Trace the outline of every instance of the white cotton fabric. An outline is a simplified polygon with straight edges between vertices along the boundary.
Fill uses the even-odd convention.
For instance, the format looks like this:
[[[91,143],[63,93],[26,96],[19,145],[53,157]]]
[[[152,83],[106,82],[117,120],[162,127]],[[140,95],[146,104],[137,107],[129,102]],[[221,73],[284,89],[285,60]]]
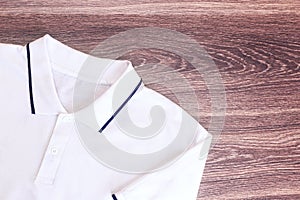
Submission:
[[[157,171],[141,174],[122,172],[100,162],[92,154],[82,142],[74,121],[74,112],[85,112],[88,107],[94,103],[97,124],[91,124],[83,119],[80,123],[99,134],[99,130],[112,115],[111,103],[114,97],[112,90],[114,86],[125,74],[134,69],[129,61],[112,61],[108,59],[95,58],[95,62],[109,66],[108,71],[102,76],[95,93],[95,99],[93,103],[84,93],[78,95],[77,106],[73,105],[73,88],[76,80],[82,88],[89,87],[89,74],[78,80],[78,74],[81,67],[89,55],[68,47],[47,34],[29,43],[30,50],[32,86],[32,97],[36,114],[32,114],[29,87],[29,73],[26,46],[0,43],[0,89],[1,93],[0,104],[0,200],[113,200],[113,193],[118,200],[196,200],[207,155],[199,159],[202,148],[210,142],[211,135],[197,122],[196,133],[196,137],[188,148],[171,164]],[[162,134],[146,140],[139,140],[123,134],[114,119],[104,130],[102,134],[113,144],[123,151],[138,154],[146,154],[161,150],[174,140],[178,131],[181,118],[182,108],[165,97],[142,84],[127,104],[130,120],[142,127],[151,123],[150,112],[152,106],[158,105],[165,109],[166,121]],[[132,91],[140,77],[136,74],[136,81],[126,84],[128,91]],[[131,94],[128,92],[123,94],[124,98]]]

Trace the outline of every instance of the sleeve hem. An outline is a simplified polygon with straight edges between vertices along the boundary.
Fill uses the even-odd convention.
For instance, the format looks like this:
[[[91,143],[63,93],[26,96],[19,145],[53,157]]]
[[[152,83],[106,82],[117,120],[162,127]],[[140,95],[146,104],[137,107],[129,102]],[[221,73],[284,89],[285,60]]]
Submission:
[[[123,196],[123,194],[120,193],[114,193],[112,196],[115,196],[113,197],[113,200],[126,200],[125,197]],[[115,198],[114,198],[115,197]]]

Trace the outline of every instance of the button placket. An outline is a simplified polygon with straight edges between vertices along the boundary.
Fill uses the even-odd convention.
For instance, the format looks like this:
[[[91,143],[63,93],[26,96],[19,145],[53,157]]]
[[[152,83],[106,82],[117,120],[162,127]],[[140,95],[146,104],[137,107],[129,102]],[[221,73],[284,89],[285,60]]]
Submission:
[[[60,165],[64,150],[70,136],[71,130],[70,130],[72,126],[68,123],[72,120],[72,116],[59,115],[49,143],[44,156],[39,170],[35,180],[35,183],[49,184],[53,184],[55,179],[56,173]]]

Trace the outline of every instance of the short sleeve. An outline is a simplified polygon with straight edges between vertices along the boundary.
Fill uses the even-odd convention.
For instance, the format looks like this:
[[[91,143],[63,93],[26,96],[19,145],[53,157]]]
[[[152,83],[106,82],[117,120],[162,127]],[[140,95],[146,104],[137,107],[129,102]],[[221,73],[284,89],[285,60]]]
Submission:
[[[165,110],[168,119],[166,123],[176,127],[173,129],[167,126],[166,131],[174,141],[175,136],[181,127],[179,125],[184,118],[186,118],[191,121],[184,125],[182,138],[171,152],[169,156],[177,154],[179,155],[172,163],[165,167],[156,171],[151,172],[140,175],[137,179],[119,190],[114,192],[112,195],[112,200],[184,200],[195,200],[197,196],[208,153],[208,151],[212,137],[199,123],[180,107],[165,97],[148,88],[144,88],[130,104],[128,109],[134,113],[135,112],[141,111],[140,117],[150,111],[147,108],[150,104],[162,106]],[[184,141],[186,137],[193,137],[191,143]],[[165,139],[167,143],[168,137],[161,137],[160,141]],[[190,144],[185,147],[180,145],[183,143]]]

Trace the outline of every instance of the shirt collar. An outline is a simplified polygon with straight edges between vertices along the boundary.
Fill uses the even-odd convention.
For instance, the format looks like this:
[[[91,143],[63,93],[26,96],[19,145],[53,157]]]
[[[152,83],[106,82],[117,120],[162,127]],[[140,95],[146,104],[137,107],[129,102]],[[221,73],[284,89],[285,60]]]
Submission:
[[[32,84],[32,96],[35,109],[35,114],[40,115],[59,115],[57,114],[71,115],[78,114],[81,121],[95,129],[99,130],[107,124],[124,104],[136,91],[141,89],[143,86],[141,79],[132,66],[131,62],[124,60],[114,60],[94,57],[74,49],[60,42],[47,34],[46,35],[29,43]],[[93,73],[87,73],[97,65],[108,70],[112,69],[116,70],[120,69],[122,72],[118,77],[104,76],[100,78],[108,82],[113,81],[110,87],[103,94],[88,105],[78,110],[74,113],[68,113],[62,104],[57,93],[52,71],[53,66],[53,62],[57,63],[56,67],[58,67],[60,72],[76,77],[80,76],[88,79],[93,78]],[[84,73],[82,73],[83,64],[86,69]],[[96,124],[91,120],[94,116],[96,120]],[[92,63],[91,67],[87,64],[87,60]]]

